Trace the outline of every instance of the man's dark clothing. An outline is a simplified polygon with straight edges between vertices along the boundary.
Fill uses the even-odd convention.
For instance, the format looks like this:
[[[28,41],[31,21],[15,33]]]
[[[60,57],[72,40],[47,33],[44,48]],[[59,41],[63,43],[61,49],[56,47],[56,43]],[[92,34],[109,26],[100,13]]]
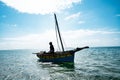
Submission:
[[[50,52],[52,53],[53,52],[54,54],[54,48],[52,44],[50,46]]]

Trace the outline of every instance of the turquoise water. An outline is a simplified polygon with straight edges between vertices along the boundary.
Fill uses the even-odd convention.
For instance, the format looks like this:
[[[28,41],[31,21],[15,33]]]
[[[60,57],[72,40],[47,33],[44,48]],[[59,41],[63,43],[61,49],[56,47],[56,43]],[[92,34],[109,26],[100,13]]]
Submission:
[[[74,64],[61,64],[43,63],[38,61],[38,59],[35,54],[31,54],[34,52],[37,52],[37,50],[0,50],[0,80],[120,80],[120,47],[100,47],[98,48],[91,48],[80,51],[75,54],[75,59]]]

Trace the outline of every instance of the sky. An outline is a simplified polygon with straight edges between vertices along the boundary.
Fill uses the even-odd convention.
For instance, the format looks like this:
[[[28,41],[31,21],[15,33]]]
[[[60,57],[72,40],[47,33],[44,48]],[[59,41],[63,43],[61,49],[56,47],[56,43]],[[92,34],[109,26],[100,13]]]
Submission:
[[[54,15],[52,14],[56,13],[61,33],[63,41],[65,47],[68,48],[72,47],[73,48],[87,46],[93,47],[110,46],[120,46],[120,0],[43,0],[0,0],[0,50],[11,49],[35,49],[48,50],[49,48],[49,42],[52,41],[57,51],[58,48],[56,40],[55,29],[55,24]]]

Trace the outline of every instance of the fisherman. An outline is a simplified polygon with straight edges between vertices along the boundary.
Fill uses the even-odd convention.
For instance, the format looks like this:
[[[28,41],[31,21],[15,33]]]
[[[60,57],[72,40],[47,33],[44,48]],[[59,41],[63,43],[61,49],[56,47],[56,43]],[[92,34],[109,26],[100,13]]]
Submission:
[[[53,53],[54,53],[54,47],[52,43],[53,42],[49,42],[50,47],[50,51],[48,52]]]

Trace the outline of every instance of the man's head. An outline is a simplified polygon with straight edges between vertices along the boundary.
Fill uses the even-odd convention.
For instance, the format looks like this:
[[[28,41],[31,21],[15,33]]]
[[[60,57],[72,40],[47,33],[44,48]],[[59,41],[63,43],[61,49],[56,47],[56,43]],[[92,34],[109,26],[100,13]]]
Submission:
[[[49,45],[52,45],[52,42],[49,42]]]

